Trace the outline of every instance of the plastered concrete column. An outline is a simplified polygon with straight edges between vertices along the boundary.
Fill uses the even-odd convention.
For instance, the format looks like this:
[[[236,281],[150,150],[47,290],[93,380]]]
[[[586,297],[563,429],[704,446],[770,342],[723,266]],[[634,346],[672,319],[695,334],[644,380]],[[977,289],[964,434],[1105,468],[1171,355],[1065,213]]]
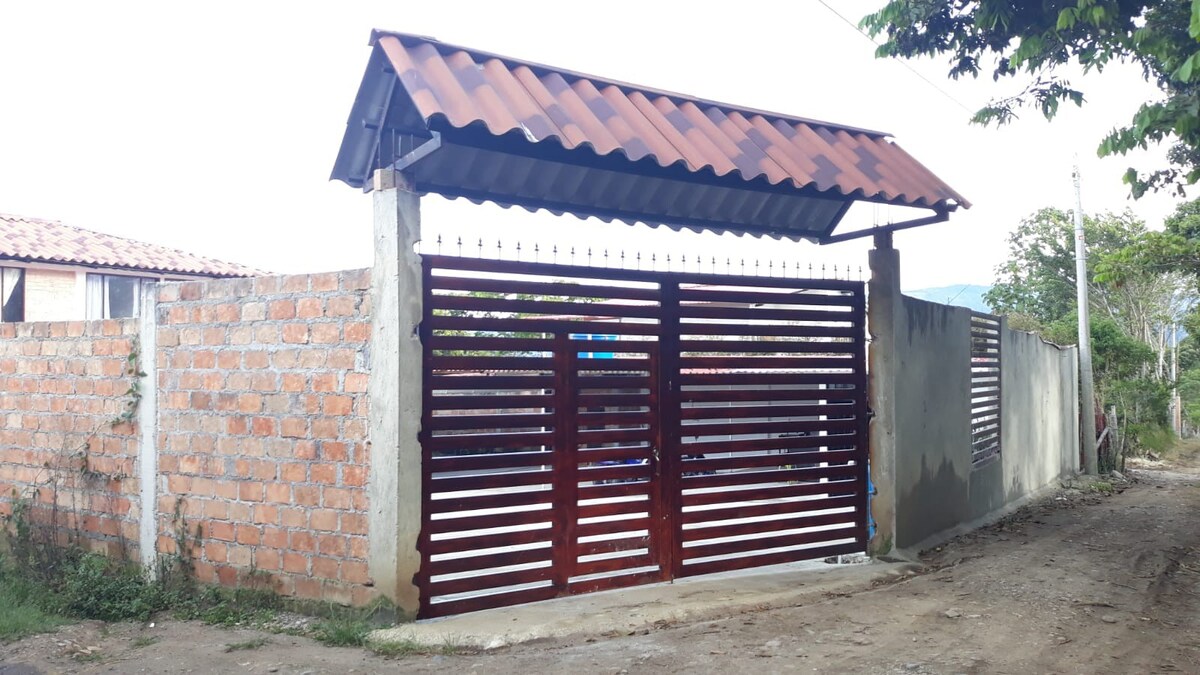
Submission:
[[[140,495],[139,534],[139,546],[140,562],[152,575],[157,575],[157,503],[158,459],[156,443],[157,439],[157,284],[151,281],[143,281],[141,285],[141,296],[138,345],[140,370],[145,374],[141,379],[139,390],[141,395],[137,412],[138,446],[138,471]]]
[[[875,236],[875,247],[869,253],[870,279],[868,283],[868,329],[870,340],[868,351],[868,403],[874,414],[869,429],[871,479],[875,492],[871,502],[871,513],[876,529],[867,549],[873,557],[887,557],[893,553],[896,527],[896,409],[895,400],[897,365],[896,342],[897,313],[900,303],[900,268],[899,253],[892,246],[890,232]]]
[[[421,522],[421,451],[418,435],[420,429],[422,390],[422,353],[418,329],[422,314],[422,267],[414,248],[420,237],[419,196],[406,188],[402,174],[391,171],[377,171],[374,180],[374,234],[375,254],[371,282],[372,317],[371,362],[368,389],[370,403],[369,424],[371,444],[367,489],[369,502],[368,525],[369,547],[368,572],[381,594],[394,601],[401,611],[413,617],[419,606],[419,591],[413,580],[421,565],[417,545]]]

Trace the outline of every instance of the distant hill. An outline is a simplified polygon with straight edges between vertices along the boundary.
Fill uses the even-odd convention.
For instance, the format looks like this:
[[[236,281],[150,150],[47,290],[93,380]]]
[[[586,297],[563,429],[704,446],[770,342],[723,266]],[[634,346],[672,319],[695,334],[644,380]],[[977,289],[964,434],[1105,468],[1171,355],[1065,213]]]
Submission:
[[[977,311],[992,312],[983,298],[983,294],[990,290],[990,286],[965,284],[903,291],[905,295],[928,301],[959,306],[967,307]]]

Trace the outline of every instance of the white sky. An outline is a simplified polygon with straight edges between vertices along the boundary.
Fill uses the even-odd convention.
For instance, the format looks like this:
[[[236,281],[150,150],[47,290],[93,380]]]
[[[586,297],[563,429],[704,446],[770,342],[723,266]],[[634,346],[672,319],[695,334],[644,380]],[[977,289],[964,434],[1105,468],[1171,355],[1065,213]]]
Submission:
[[[371,197],[328,178],[368,55],[367,37],[372,26],[422,34],[450,42],[593,74],[752,107],[892,132],[897,141],[975,205],[942,224],[896,234],[906,288],[992,282],[992,270],[1004,257],[1006,235],[1022,217],[1043,206],[1074,207],[1069,171],[1075,154],[1082,165],[1085,211],[1132,209],[1154,226],[1174,207],[1175,199],[1157,195],[1132,203],[1120,178],[1130,159],[1095,159],[1098,140],[1154,92],[1133,68],[1112,68],[1099,77],[1078,78],[1089,100],[1083,110],[1066,109],[1052,125],[1031,111],[1017,124],[999,129],[970,127],[968,112],[897,62],[874,59],[872,44],[815,0],[774,3],[749,0],[719,9],[697,2],[384,2],[322,3],[212,0],[204,3],[46,2],[0,3],[0,212],[42,217],[280,272],[312,272],[369,266],[371,259]],[[865,267],[867,241],[831,246],[690,234],[482,207],[429,196],[423,200],[424,237],[487,236],[494,251],[495,240],[606,246],[688,254],[752,256]],[[1013,92],[1014,83],[949,82],[941,60],[912,66],[973,111],[993,95]],[[888,221],[887,209],[861,205],[851,212],[846,228]],[[880,2],[831,1],[837,10],[854,21]]]

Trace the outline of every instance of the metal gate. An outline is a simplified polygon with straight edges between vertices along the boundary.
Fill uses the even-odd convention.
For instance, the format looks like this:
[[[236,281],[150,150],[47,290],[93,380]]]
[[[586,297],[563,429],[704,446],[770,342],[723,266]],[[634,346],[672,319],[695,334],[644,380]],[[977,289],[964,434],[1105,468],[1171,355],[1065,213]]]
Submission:
[[[423,475],[420,589],[423,618],[712,572],[864,551],[867,533],[864,295],[863,282],[640,271],[435,256],[424,256],[424,346]]]

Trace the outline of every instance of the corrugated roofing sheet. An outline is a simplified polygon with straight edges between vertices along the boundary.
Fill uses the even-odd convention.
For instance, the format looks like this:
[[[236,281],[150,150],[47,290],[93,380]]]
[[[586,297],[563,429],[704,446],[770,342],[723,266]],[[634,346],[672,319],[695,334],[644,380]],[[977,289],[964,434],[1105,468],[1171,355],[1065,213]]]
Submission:
[[[216,277],[245,277],[264,274],[256,270],[243,266],[194,255],[170,248],[82,229],[55,221],[15,215],[0,214],[0,262],[5,259],[83,265],[162,273]]]
[[[828,236],[851,201],[860,200],[949,211],[969,203],[881,132],[753,110],[580,74],[398,33],[375,32],[371,38],[376,47],[354,107],[333,177],[361,188],[374,168],[387,165],[438,132],[440,148],[411,166],[419,190],[583,215],[795,236]]]

